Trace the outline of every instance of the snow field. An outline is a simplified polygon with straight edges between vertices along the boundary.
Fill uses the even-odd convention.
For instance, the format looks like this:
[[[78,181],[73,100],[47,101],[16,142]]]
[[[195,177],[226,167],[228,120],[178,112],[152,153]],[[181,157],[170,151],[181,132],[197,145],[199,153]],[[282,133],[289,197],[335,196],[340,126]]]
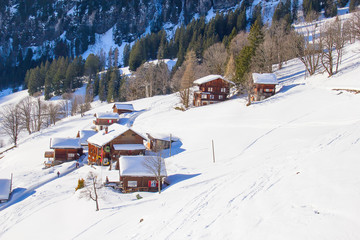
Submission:
[[[77,116],[62,120],[54,126],[24,140],[19,147],[6,153],[0,164],[0,175],[8,176],[13,171],[15,194],[21,197],[0,212],[0,235],[0,239],[20,239],[24,238],[53,239],[160,239],[355,239],[360,239],[359,205],[360,197],[359,157],[360,151],[360,95],[331,89],[336,88],[359,89],[359,42],[347,47],[340,73],[328,79],[326,73],[304,79],[304,66],[297,60],[290,61],[276,73],[280,83],[279,91],[275,96],[247,107],[245,100],[237,97],[222,103],[192,109],[182,112],[173,109],[179,99],[176,94],[155,97],[133,101],[136,117],[129,116],[129,121],[142,132],[157,132],[170,133],[181,139],[172,150],[173,156],[166,158],[167,170],[172,184],[161,193],[139,193],[144,199],[136,200],[136,193],[122,194],[103,188],[103,197],[100,201],[100,211],[96,212],[94,202],[79,198],[79,193],[75,191],[78,178],[85,178],[90,170],[98,173],[103,179],[110,174],[106,167],[91,168],[87,165],[71,170],[73,162],[42,171],[43,153],[48,147],[50,137],[60,137],[75,136],[78,130],[91,127],[94,112],[111,110],[111,104],[97,106],[81,118]],[[216,163],[212,162],[211,139],[215,144]],[[56,171],[70,172],[56,179]],[[34,188],[27,196],[20,192]]]

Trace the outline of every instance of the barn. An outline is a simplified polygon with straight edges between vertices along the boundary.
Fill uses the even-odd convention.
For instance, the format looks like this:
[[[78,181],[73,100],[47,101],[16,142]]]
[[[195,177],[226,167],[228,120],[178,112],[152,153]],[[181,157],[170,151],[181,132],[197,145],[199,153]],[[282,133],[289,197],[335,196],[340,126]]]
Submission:
[[[255,101],[260,101],[264,99],[274,95],[276,91],[276,86],[278,83],[276,75],[272,73],[262,73],[264,74],[257,73],[253,73],[252,75],[254,88],[253,89],[253,93],[252,100]]]
[[[115,103],[112,108],[114,113],[116,113],[120,115],[120,114],[124,113],[133,112],[134,110],[133,106],[132,104],[116,103]]]
[[[50,139],[50,148],[54,150],[54,155],[53,153],[54,160],[54,164],[58,164],[63,162],[75,160],[79,159],[80,157],[83,153],[83,149],[81,145],[80,140],[79,138],[54,138]],[[45,155],[49,155],[51,154],[47,151]]]
[[[229,96],[230,92],[230,87],[235,84],[220,75],[209,75],[202,78],[198,79],[194,81],[194,85],[199,88],[194,93],[194,98],[193,102],[194,106],[201,106],[215,103],[227,100]]]
[[[158,183],[162,189],[167,174],[166,167],[162,158],[161,163],[159,171],[161,179],[160,184],[157,180],[156,174],[146,166],[149,163],[158,156],[121,156],[119,162],[120,160],[120,179],[122,183],[123,192],[146,191],[154,192],[158,191]]]
[[[119,124],[115,123],[101,131],[91,137],[87,139],[88,145],[88,159],[89,163],[93,164],[104,165],[109,165],[113,161],[118,161],[119,157],[123,155],[134,155],[145,154],[145,150],[144,141],[148,139],[145,136],[131,128]]]
[[[171,135],[172,134],[153,133],[147,133],[148,139],[149,139],[148,148],[153,151],[156,152],[160,151],[164,149],[168,149],[170,148],[172,143],[177,141],[179,140],[178,138]]]

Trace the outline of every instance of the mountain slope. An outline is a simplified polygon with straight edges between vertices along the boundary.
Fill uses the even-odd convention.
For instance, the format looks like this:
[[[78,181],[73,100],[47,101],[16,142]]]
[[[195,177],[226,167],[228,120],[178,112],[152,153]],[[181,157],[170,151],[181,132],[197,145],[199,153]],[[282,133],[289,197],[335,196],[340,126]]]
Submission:
[[[18,148],[6,153],[0,165],[0,176],[6,176],[13,171],[16,195],[40,182],[45,183],[0,212],[0,218],[6,220],[0,224],[0,238],[5,239],[29,238],[44,239],[95,239],[99,238],[114,239],[281,239],[360,239],[358,215],[360,210],[357,206],[360,199],[358,170],[360,166],[358,159],[360,152],[360,96],[346,91],[334,91],[333,88],[360,89],[360,83],[357,77],[360,73],[359,42],[347,47],[340,73],[329,79],[323,73],[304,80],[304,66],[297,60],[289,61],[282,70],[275,72],[280,81],[278,93],[273,97],[245,108],[245,100],[237,97],[223,103],[191,109],[185,112],[172,109],[178,100],[176,94],[133,101],[135,109],[144,111],[134,120],[134,127],[145,132],[159,131],[173,134],[181,139],[181,143],[175,144],[172,157],[165,158],[171,183],[160,195],[156,193],[139,193],[144,199],[136,200],[136,193],[120,194],[107,189],[103,193],[104,198],[100,202],[100,211],[96,212],[93,202],[78,198],[79,193],[73,192],[78,179],[85,176],[89,170],[96,171],[103,179],[107,176],[113,177],[113,173],[104,168],[99,167],[95,170],[86,165],[62,177],[48,181],[58,171],[63,172],[72,167],[70,163],[47,170],[41,170],[42,154],[48,147],[49,138],[55,136],[74,136],[77,130],[91,126],[92,112],[111,110],[111,104],[100,106],[94,109],[83,118],[77,117],[69,118],[23,142]],[[215,144],[216,163],[212,162],[211,139]]]

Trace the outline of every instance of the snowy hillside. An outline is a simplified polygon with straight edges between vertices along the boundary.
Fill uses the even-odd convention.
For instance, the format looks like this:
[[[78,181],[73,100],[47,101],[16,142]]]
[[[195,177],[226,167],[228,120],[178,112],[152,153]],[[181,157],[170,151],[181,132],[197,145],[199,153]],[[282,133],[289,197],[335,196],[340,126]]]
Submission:
[[[93,169],[86,164],[75,170],[75,162],[43,170],[43,154],[49,147],[49,137],[74,137],[78,130],[91,128],[94,112],[110,110],[111,104],[97,106],[83,117],[77,116],[62,120],[55,125],[23,140],[18,148],[5,153],[0,163],[0,179],[14,174],[14,193],[10,202],[0,205],[0,239],[7,239],[225,239],[360,239],[360,222],[358,218],[360,211],[360,174],[360,95],[343,90],[337,91],[332,89],[360,89],[360,71],[359,42],[347,47],[339,73],[331,78],[321,74],[304,79],[304,66],[297,60],[289,61],[282,70],[275,72],[281,84],[275,96],[247,107],[244,99],[235,98],[222,103],[196,108],[183,112],[174,110],[174,105],[179,101],[177,95],[157,96],[132,102],[137,111],[121,124],[131,123],[142,132],[153,132],[170,133],[181,139],[174,145],[173,156],[165,158],[171,184],[160,195],[156,193],[139,193],[144,198],[137,200],[136,193],[122,194],[106,188],[102,193],[100,211],[96,213],[94,202],[79,198],[79,193],[74,191],[78,178],[85,178],[89,171],[95,171],[103,178],[113,175],[106,167]],[[215,164],[212,158],[211,139],[215,144]],[[59,179],[55,174],[58,170],[61,174]],[[5,101],[12,101],[10,94]]]

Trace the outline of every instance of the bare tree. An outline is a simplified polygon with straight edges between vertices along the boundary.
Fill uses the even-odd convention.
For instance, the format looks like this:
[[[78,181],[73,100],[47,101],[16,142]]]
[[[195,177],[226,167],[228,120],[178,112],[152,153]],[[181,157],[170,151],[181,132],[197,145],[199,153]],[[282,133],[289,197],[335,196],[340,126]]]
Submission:
[[[307,35],[303,36],[294,32],[292,32],[291,41],[293,42],[294,46],[295,55],[298,57],[305,66],[306,69],[310,76],[316,73],[317,70],[319,66],[320,56],[320,54],[321,50],[318,42],[317,41],[316,29],[315,27],[311,30],[307,29]]]
[[[1,130],[8,136],[9,136],[14,145],[17,146],[18,138],[22,130],[20,111],[16,105],[9,105],[4,107],[0,113],[1,123]]]
[[[248,99],[248,101],[246,105],[247,106],[251,105],[251,98],[253,94],[254,88],[253,82],[252,75],[251,73],[245,73],[244,79],[245,77],[245,82],[244,87],[247,93]]]
[[[143,163],[144,167],[151,173],[154,175],[158,184],[158,190],[159,194],[161,193],[161,189],[162,181],[163,177],[166,177],[166,173],[165,162],[163,158],[162,159],[161,154],[160,152],[155,156],[151,156],[147,157]]]
[[[231,54],[227,63],[225,74],[225,77],[230,80],[234,80],[233,79],[235,76],[235,69],[236,69],[234,56]]]
[[[34,128],[37,130],[35,131],[40,131],[43,123],[44,113],[46,107],[42,100],[41,101],[40,94],[36,94],[36,100],[33,114],[33,118]]]
[[[345,38],[344,34],[345,34],[342,30],[342,24],[338,18],[334,22],[328,23],[323,25],[320,32],[320,37],[321,57],[321,61],[322,65],[327,72],[329,77],[337,73],[339,64],[341,60],[343,54],[343,50],[345,43]]]
[[[243,31],[238,34],[231,40],[230,47],[230,56],[231,54],[234,56],[238,56],[241,50],[244,46],[248,45],[248,33],[247,33]]]
[[[103,184],[102,184],[100,179],[99,181],[97,174],[96,174],[93,172],[89,172],[86,179],[85,188],[83,188],[80,194],[80,198],[84,198],[95,201],[96,203],[96,211],[99,211],[99,191],[102,187],[103,189]]]
[[[352,28],[353,36],[354,34],[359,41],[360,39],[360,11],[356,12],[355,12],[352,17]]]
[[[71,101],[73,98],[73,94],[71,93],[65,93],[61,95],[63,96],[62,97],[64,101],[64,106],[63,104],[64,108],[65,116],[66,117],[70,115],[70,105]]]
[[[59,104],[53,103],[49,103],[47,106],[47,111],[48,121],[49,125],[54,124],[55,126],[56,122],[60,119],[60,110],[61,108]]]
[[[190,97],[191,91],[190,89],[195,79],[195,73],[194,71],[196,63],[196,59],[195,52],[193,51],[189,51],[186,56],[186,61],[185,59],[184,66],[185,68],[184,73],[181,79],[181,84],[180,86],[181,88],[179,93],[180,95],[181,102],[186,110],[190,105]]]
[[[228,54],[226,50],[224,45],[221,43],[216,43],[205,50],[203,59],[204,63],[207,67],[210,73],[213,74],[223,75],[225,71],[226,61],[228,57]]]
[[[24,128],[28,131],[29,135],[32,133],[32,120],[33,122],[32,116],[32,112],[34,104],[32,97],[28,96],[23,99],[18,103],[18,107],[20,114],[21,123]]]

